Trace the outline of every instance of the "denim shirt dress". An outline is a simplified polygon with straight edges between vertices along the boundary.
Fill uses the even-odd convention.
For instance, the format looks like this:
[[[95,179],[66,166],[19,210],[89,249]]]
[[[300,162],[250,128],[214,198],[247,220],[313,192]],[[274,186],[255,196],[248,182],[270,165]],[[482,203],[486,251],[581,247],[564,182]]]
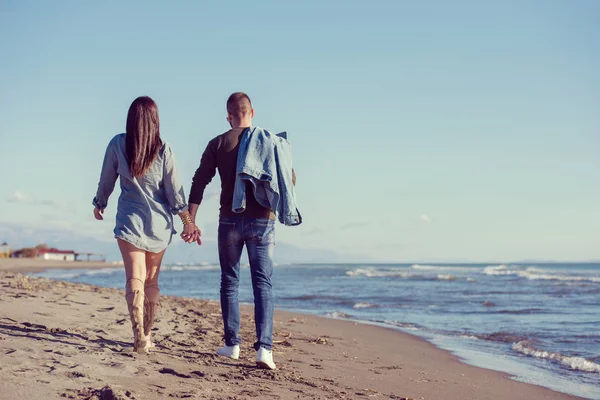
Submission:
[[[118,200],[116,223],[114,230],[115,238],[119,238],[132,244],[139,249],[151,252],[161,252],[170,244],[172,237],[176,232],[174,228],[173,216],[187,210],[187,206],[183,188],[178,177],[174,155],[170,146],[164,142],[148,171],[140,178],[132,177],[126,155],[126,134],[119,134],[111,140],[106,150],[99,183],[96,195],[93,201],[93,205],[101,210],[105,209],[118,177],[120,178],[121,193]]]

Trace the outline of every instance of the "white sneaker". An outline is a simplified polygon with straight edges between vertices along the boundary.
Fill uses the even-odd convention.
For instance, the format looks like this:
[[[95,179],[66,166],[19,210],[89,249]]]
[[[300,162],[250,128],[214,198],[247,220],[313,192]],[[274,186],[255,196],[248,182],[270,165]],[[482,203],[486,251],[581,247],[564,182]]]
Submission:
[[[273,361],[272,350],[269,350],[261,346],[257,352],[256,363],[259,368],[274,370],[276,369],[276,365]]]
[[[238,345],[235,345],[231,346],[224,346],[218,349],[216,352],[217,355],[237,360],[239,358],[240,350],[240,346]]]

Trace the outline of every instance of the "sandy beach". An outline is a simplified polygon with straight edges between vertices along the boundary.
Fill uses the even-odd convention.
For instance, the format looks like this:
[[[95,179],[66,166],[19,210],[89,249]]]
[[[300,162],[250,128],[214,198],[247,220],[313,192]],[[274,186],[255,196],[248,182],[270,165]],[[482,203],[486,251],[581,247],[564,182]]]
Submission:
[[[386,328],[281,311],[275,312],[274,355],[278,371],[257,370],[254,364],[252,307],[244,306],[242,312],[242,355],[237,361],[217,357],[213,351],[222,344],[220,306],[216,302],[164,296],[153,335],[157,346],[149,356],[131,353],[131,329],[123,291],[32,277],[22,274],[51,267],[37,262],[11,264],[9,260],[0,263],[0,355],[0,399],[37,399],[60,398],[83,399],[148,399],[171,398],[234,399],[256,398],[295,399],[474,399],[574,399],[578,398],[512,380],[501,373],[466,365],[449,353],[413,336]],[[71,264],[82,269],[87,263]]]

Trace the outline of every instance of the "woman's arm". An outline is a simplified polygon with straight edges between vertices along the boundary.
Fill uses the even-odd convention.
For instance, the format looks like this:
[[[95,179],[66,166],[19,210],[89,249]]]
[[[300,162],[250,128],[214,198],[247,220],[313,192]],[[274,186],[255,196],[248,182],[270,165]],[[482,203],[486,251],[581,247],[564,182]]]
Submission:
[[[165,190],[169,204],[172,213],[179,215],[184,226],[184,230],[181,236],[183,240],[189,243],[195,241],[201,244],[200,235],[200,230],[195,224],[189,212],[185,199],[184,190],[178,176],[175,158],[173,151],[168,144],[165,150],[164,172],[163,177]]]
[[[95,207],[94,212],[96,219],[101,220],[103,219],[102,214],[107,205],[109,198],[113,191],[118,176],[117,169],[117,159],[113,145],[114,139],[108,145],[106,150],[97,191],[92,203]]]

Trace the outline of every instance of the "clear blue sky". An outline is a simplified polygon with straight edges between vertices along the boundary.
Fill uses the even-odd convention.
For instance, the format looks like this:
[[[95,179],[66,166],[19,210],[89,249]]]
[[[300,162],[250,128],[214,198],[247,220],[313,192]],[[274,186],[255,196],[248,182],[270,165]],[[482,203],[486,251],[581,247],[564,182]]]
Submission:
[[[162,137],[174,147],[186,193],[206,142],[227,129],[224,101],[232,91],[247,91],[256,109],[255,124],[275,131],[288,130],[294,149],[294,162],[298,175],[298,200],[305,223],[297,228],[278,227],[278,240],[307,248],[327,248],[347,256],[349,262],[357,255],[392,261],[447,260],[600,259],[600,1],[330,1],[282,2],[110,1],[104,2],[3,0],[0,5],[0,223],[69,230],[78,235],[112,241],[112,219],[102,224],[93,220],[91,205],[105,148],[112,135],[124,131],[127,108],[135,96],[150,95],[159,105]],[[201,222],[206,238],[214,238],[218,205],[214,197],[201,207]],[[118,192],[112,198],[107,215],[114,215]],[[218,176],[207,191],[218,193]]]

